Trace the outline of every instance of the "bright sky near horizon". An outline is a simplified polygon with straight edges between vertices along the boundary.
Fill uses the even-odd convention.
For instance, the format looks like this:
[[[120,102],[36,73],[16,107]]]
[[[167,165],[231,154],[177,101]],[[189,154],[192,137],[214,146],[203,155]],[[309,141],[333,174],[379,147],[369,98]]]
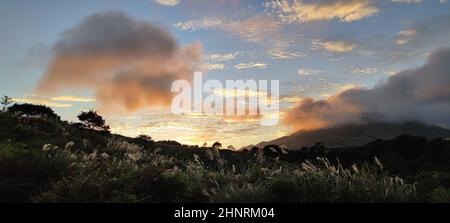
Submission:
[[[316,100],[326,99],[350,88],[373,88],[401,70],[419,68],[436,48],[450,47],[450,4],[445,0],[323,0],[316,1],[298,0],[259,1],[249,0],[81,0],[77,1],[61,0],[1,0],[0,5],[0,94],[8,95],[17,101],[45,104],[53,108],[63,119],[74,120],[79,110],[96,109],[104,116],[114,132],[131,136],[147,134],[159,140],[175,140],[188,144],[210,144],[217,141],[238,147],[269,140],[286,135],[295,129],[285,123],[266,128],[254,119],[231,119],[198,115],[178,116],[171,114],[164,100],[167,96],[162,86],[180,77],[186,77],[193,63],[207,71],[205,78],[223,81],[241,79],[280,80],[282,112],[308,96]],[[114,39],[114,34],[123,41],[110,46],[106,40],[90,46],[97,38]],[[94,72],[113,69],[110,80]],[[122,24],[123,29],[115,32],[101,28]],[[125,66],[137,66],[132,71],[122,72]],[[130,102],[129,96],[145,94]],[[170,61],[176,68],[160,65]],[[142,49],[148,41],[151,47]],[[170,78],[161,74],[169,73]]]

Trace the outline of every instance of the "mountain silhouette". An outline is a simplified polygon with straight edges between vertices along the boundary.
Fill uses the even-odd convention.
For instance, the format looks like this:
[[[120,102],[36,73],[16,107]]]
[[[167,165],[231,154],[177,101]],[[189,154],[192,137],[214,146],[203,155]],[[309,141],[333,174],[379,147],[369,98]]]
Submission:
[[[421,136],[429,139],[438,138],[450,138],[450,130],[434,125],[429,125],[417,122],[407,122],[403,123],[378,123],[358,124],[346,125],[324,129],[304,131],[299,131],[287,136],[270,141],[257,144],[256,147],[263,148],[264,146],[273,144],[276,145],[284,146],[291,150],[298,150],[303,147],[309,147],[314,145],[319,142],[328,147],[343,147],[360,146],[378,139],[392,139],[401,135]],[[243,148],[250,149],[255,145],[251,145]]]

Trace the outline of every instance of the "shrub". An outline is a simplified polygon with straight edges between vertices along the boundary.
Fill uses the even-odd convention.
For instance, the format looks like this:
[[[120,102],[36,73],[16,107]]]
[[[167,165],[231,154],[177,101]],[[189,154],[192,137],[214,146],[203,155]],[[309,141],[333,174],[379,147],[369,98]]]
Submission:
[[[31,197],[38,194],[43,190],[47,190],[49,186],[63,175],[68,173],[69,167],[71,162],[67,154],[64,155],[59,153],[51,155],[41,152],[27,150],[10,145],[2,145],[0,149],[0,202],[30,202]]]
[[[7,108],[8,112],[16,114],[23,115],[29,117],[45,117],[59,119],[59,116],[55,114],[53,110],[49,107],[42,105],[37,105],[25,103],[26,104],[15,104]]]

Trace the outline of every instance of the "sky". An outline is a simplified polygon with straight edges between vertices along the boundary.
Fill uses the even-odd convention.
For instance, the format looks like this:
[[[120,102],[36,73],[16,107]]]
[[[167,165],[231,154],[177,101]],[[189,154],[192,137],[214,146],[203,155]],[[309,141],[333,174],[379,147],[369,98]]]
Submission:
[[[317,1],[297,0],[260,1],[250,0],[90,0],[71,1],[67,0],[2,0],[0,4],[0,93],[12,97],[15,101],[42,104],[52,107],[64,119],[76,122],[76,115],[83,110],[94,109],[104,116],[114,133],[132,136],[147,134],[158,140],[174,140],[187,144],[211,144],[216,141],[239,147],[284,136],[295,131],[321,128],[339,124],[377,119],[395,121],[415,119],[447,127],[450,121],[440,115],[449,108],[450,73],[445,65],[450,59],[445,49],[450,47],[450,3],[444,0],[322,0]],[[177,79],[191,79],[194,71],[204,71],[204,79],[227,80],[280,80],[281,122],[274,126],[261,126],[259,121],[253,117],[233,117],[198,115],[173,115],[169,108],[172,97],[169,86]]]

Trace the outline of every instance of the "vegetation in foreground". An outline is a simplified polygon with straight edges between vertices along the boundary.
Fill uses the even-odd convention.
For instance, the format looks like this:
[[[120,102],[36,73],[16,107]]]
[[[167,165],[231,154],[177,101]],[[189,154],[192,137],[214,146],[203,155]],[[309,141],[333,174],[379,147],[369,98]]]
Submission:
[[[420,161],[415,158],[417,154],[407,153],[408,157],[386,149],[397,144],[383,141],[373,142],[378,146],[378,150],[373,149],[374,144],[368,145],[372,150],[366,149],[356,153],[355,148],[329,150],[319,145],[300,152],[281,151],[277,154],[277,148],[266,148],[240,152],[224,150],[219,150],[220,142],[205,148],[184,146],[174,142],[153,142],[149,136],[141,136],[134,139],[108,133],[103,119],[97,117],[82,120],[97,120],[100,126],[87,122],[79,124],[61,121],[54,113],[26,115],[20,109],[13,112],[0,112],[0,201],[5,202],[290,202],[450,202],[449,183],[450,175],[447,168],[449,149],[447,141],[431,142],[425,145],[440,144],[439,148],[429,151],[440,156],[425,155]],[[390,165],[408,163],[407,170]],[[434,164],[427,162],[434,158],[445,160]],[[351,162],[347,159],[341,162],[337,157],[354,157]],[[425,162],[420,168],[412,168],[421,162]],[[380,155],[380,160],[373,155]]]

